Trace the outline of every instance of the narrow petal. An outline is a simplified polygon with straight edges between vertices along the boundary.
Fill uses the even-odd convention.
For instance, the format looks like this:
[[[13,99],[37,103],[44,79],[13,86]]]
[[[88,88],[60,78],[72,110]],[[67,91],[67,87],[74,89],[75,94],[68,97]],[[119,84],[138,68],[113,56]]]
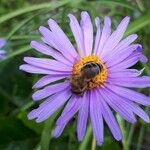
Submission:
[[[73,97],[75,102],[74,101],[74,105],[66,112],[62,114],[59,118],[56,123],[57,125],[64,124],[70,120],[77,112],[80,108],[82,100],[82,98],[76,97],[77,96]]]
[[[1,49],[4,45],[5,47],[6,41],[4,39],[0,39],[0,47]]]
[[[101,34],[100,21],[99,17],[96,17],[95,20],[95,24],[97,29],[95,39],[94,52],[95,55],[97,53],[100,40]]]
[[[46,58],[42,58],[28,57],[24,57],[24,61],[30,65],[31,65],[41,68],[50,70],[59,71],[57,72],[62,71],[66,72],[65,71],[71,72],[69,73],[71,74],[72,67],[70,67],[55,60],[50,59]]]
[[[100,98],[99,99],[100,103],[99,101],[101,107],[100,108],[103,115],[104,119],[109,127],[113,135],[116,140],[121,140],[122,138],[122,136],[121,131],[115,118],[112,112],[107,104],[104,99],[100,92],[98,92]]]
[[[68,15],[68,16],[70,20],[70,27],[74,36],[75,40],[77,44],[77,48],[78,48],[81,54],[82,57],[84,54],[85,49],[84,45],[83,34],[80,26],[76,18],[76,17],[71,14]]]
[[[107,88],[117,94],[125,98],[135,102],[143,105],[150,106],[150,97],[143,95],[145,94],[139,93],[137,92],[129,89],[117,86],[110,84],[106,84]]]
[[[150,77],[145,76],[141,77],[134,77],[122,78],[121,76],[117,78],[109,78],[108,81],[109,82],[112,84],[113,84],[125,87],[139,88],[143,88],[150,87]]]
[[[141,73],[141,72],[135,69],[125,69],[127,70],[122,70],[114,72],[113,71],[109,71],[108,76],[110,78],[122,78],[135,77],[139,76]]]
[[[63,79],[68,76],[64,75],[59,76],[61,75],[58,76],[54,75],[56,76],[49,75],[47,75],[43,77],[34,84],[33,88],[40,88],[55,81]]]
[[[69,83],[65,82],[61,82],[63,83],[59,83],[52,85],[48,86],[41,90],[36,91],[32,96],[33,100],[37,101],[45,98],[55,93],[65,90],[69,85]]]
[[[39,74],[43,74],[58,75],[70,75],[70,72],[66,72],[62,71],[60,72],[51,70],[45,69],[30,65],[26,64],[24,64],[20,66],[19,69],[29,73]]]
[[[133,113],[127,106],[123,104],[122,99],[122,97],[120,97],[115,94],[109,90],[108,90],[105,88],[101,89],[100,92],[101,94],[105,100],[115,111],[119,113],[120,116],[126,120],[131,123],[135,123],[136,121],[136,119]]]
[[[48,98],[42,103],[40,105],[37,109],[32,110],[28,115],[28,119],[31,120],[37,118],[41,115],[42,115],[42,113],[47,111],[51,111],[51,109],[54,110],[53,105],[54,107],[54,102],[55,104],[56,108],[58,104],[59,107],[60,103],[64,103],[62,102],[68,100],[68,99],[71,95],[70,91],[68,89],[66,90],[65,90],[61,92],[57,93],[53,95]]]
[[[126,59],[119,63],[110,67],[109,70],[120,70],[125,69],[131,67],[137,63],[141,58],[141,54],[135,54],[137,55],[131,54],[132,55],[126,58]]]
[[[83,11],[81,14],[81,22],[80,22],[83,35],[84,39],[85,54],[86,56],[91,54],[92,53],[93,43],[93,28],[91,20],[89,14],[87,12]]]
[[[98,48],[97,55],[101,56],[101,52],[102,54],[103,47],[106,42],[106,41],[110,35],[111,33],[111,20],[107,15],[104,19],[104,25],[102,31],[100,40]]]
[[[68,38],[63,31],[59,26],[53,19],[49,19],[48,22],[48,24],[50,28],[53,33],[54,34],[55,34],[60,41],[63,41],[61,42],[66,44],[64,44],[66,48],[66,52],[67,50],[69,54],[70,53],[74,58],[77,57],[77,53],[73,46],[69,40]]]
[[[130,44],[136,40],[138,36],[135,34],[133,34],[129,36],[122,40],[115,48],[108,52],[107,56],[104,57],[103,60],[105,63],[109,58],[110,57],[116,53],[124,49],[130,45]]]
[[[41,122],[45,120],[49,117],[56,111],[68,100],[71,95],[70,91],[66,90],[63,92],[63,95],[62,93],[57,97],[48,104],[50,105],[45,106],[47,107],[42,108],[42,112],[39,114],[37,119],[36,120],[37,123]]]
[[[102,114],[99,108],[100,108],[100,103],[98,99],[96,98],[99,98],[95,95],[95,93],[96,95],[95,90],[91,90],[93,91],[90,94],[90,115],[92,127],[94,135],[96,139],[98,145],[102,145],[103,141],[104,128]]]
[[[130,19],[129,17],[125,17],[118,26],[117,28],[111,35],[104,46],[104,47],[101,54],[102,59],[109,53],[113,50],[111,49],[115,49],[113,48],[119,43],[123,36],[125,31],[126,31],[126,29],[128,25]]]
[[[87,91],[82,98],[82,103],[79,111],[77,125],[77,132],[78,140],[81,141],[82,141],[85,135],[87,124],[88,119],[89,107],[89,101],[90,99],[89,94]]]
[[[32,41],[30,45],[32,45],[30,46],[39,52],[50,56],[51,56],[57,60],[67,65],[72,66],[72,64],[59,52],[55,50],[51,47],[41,42],[33,41]]]
[[[70,111],[71,108],[75,105],[76,99],[73,97],[71,97],[68,102],[63,111],[60,117],[58,118],[56,122],[61,118],[61,116],[63,116],[69,111]],[[68,119],[64,124],[57,124],[55,129],[52,134],[53,134],[54,137],[59,137],[63,131],[65,127],[69,121]]]
[[[132,111],[146,122],[149,123],[150,123],[150,119],[148,115],[142,110],[144,109],[141,109],[138,105],[131,101],[126,99],[124,102],[126,106],[127,104],[129,108],[131,111]]]
[[[70,61],[72,63],[74,62],[76,58],[75,57],[77,56],[73,56],[73,55],[67,46],[66,43],[65,44],[62,38],[60,39],[57,35],[53,33],[48,29],[45,27],[41,26],[39,29],[40,33],[42,34],[44,38],[44,42],[48,43],[51,47],[53,47],[57,50],[62,53],[64,57]]]
[[[139,44],[135,44],[128,46],[128,47],[121,51],[112,56],[111,57],[106,63],[107,68],[108,67],[111,67],[118,64],[124,60],[132,54],[133,52],[134,51],[138,48]]]

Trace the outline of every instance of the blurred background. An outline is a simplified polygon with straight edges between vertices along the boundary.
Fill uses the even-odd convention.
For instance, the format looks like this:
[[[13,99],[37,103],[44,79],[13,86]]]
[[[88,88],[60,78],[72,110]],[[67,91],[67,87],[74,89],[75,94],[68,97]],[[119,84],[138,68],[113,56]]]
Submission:
[[[126,36],[132,33],[136,33],[139,35],[138,42],[143,45],[143,51],[149,59],[150,57],[150,4],[150,0],[88,0],[14,0],[0,0],[0,37],[6,38],[7,44],[4,49],[7,51],[7,59],[0,61],[0,150],[79,150],[122,150],[150,150],[150,125],[143,123],[139,118],[137,124],[133,125],[128,124],[127,122],[121,121],[122,125],[123,135],[124,137],[122,142],[118,142],[113,139],[107,127],[105,129],[105,141],[102,147],[96,147],[92,139],[93,139],[92,131],[90,126],[88,127],[86,137],[82,143],[78,142],[76,138],[76,119],[74,119],[69,123],[61,136],[57,139],[51,138],[51,133],[54,127],[56,119],[60,112],[60,110],[43,123],[37,124],[33,121],[27,121],[27,112],[39,105],[32,102],[31,96],[33,92],[32,86],[40,76],[29,74],[19,71],[18,67],[23,63],[23,57],[31,55],[33,56],[42,57],[42,55],[31,49],[29,44],[31,40],[40,40],[40,36],[38,32],[39,25],[43,25],[47,26],[47,20],[51,18],[55,19],[63,29],[73,43],[75,43],[69,27],[68,22],[67,14],[72,13],[78,17],[82,10],[87,10],[90,14],[94,24],[94,17],[99,16],[103,21],[103,17],[106,15],[110,16],[112,20],[112,25],[113,31],[124,16],[131,16],[131,21],[129,27],[125,35]],[[139,69],[144,69],[144,74],[150,75],[150,62],[144,66],[139,63],[135,67]],[[149,89],[138,89],[144,93],[149,94]],[[150,114],[150,110],[147,108],[144,109]]]

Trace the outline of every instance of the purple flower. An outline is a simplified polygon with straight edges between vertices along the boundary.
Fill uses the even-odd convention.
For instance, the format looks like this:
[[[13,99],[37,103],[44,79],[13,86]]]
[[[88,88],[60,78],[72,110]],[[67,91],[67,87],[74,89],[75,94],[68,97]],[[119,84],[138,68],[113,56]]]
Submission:
[[[90,121],[92,126],[93,132],[98,145],[103,144],[104,125],[104,121],[106,122],[112,134],[116,140],[121,140],[122,136],[121,131],[115,117],[114,116],[111,109],[115,110],[122,118],[131,123],[136,123],[135,113],[146,122],[150,123],[149,116],[138,106],[141,105],[150,106],[150,97],[142,94],[129,88],[143,88],[150,87],[150,78],[146,76],[140,76],[141,72],[131,67],[139,61],[146,63],[147,59],[142,53],[142,46],[139,44],[132,44],[137,39],[137,35],[133,34],[123,39],[122,39],[129,22],[129,17],[125,17],[120,23],[114,32],[111,33],[111,21],[109,17],[105,17],[103,27],[99,27],[102,26],[98,17],[95,18],[95,22],[97,30],[94,38],[93,35],[93,26],[89,14],[86,12],[81,12],[81,19],[80,24],[72,14],[68,15],[70,22],[70,26],[76,42],[76,47],[73,46],[65,34],[54,20],[50,19],[48,21],[49,29],[42,26],[38,29],[42,35],[42,42],[32,41],[30,46],[39,52],[49,56],[45,58],[24,57],[25,64],[21,65],[20,69],[29,73],[40,74],[45,74],[32,88],[39,89],[34,93],[32,97],[35,102],[44,99],[46,100],[38,106],[40,107],[30,112],[28,116],[29,119],[36,119],[37,123],[44,121],[53,114],[53,113],[67,102],[67,103],[61,115],[56,122],[56,127],[53,133],[54,138],[60,136],[67,124],[76,113],[77,115],[77,136],[79,141],[83,140],[85,134],[88,121]],[[47,58],[51,55],[54,59]]]
[[[1,50],[1,48],[5,46],[6,42],[4,39],[0,39],[0,60],[5,58],[6,56],[6,51],[5,50]]]

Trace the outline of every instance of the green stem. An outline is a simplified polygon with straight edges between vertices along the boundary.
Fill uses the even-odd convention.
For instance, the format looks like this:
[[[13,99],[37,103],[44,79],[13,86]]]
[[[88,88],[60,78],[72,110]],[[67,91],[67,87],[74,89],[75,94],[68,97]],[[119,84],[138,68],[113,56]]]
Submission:
[[[130,130],[128,136],[127,142],[128,144],[129,149],[130,147],[133,135],[135,129],[135,125],[131,125]]]
[[[123,138],[122,141],[123,146],[123,150],[129,150],[129,148],[127,140],[127,133],[125,127],[124,120],[118,115],[116,116],[119,124],[122,131]]]
[[[93,137],[92,141],[92,145],[91,150],[96,150],[96,141],[94,137]]]
[[[141,147],[143,139],[145,127],[143,126],[142,125],[139,135],[137,147],[137,150],[141,150]]]

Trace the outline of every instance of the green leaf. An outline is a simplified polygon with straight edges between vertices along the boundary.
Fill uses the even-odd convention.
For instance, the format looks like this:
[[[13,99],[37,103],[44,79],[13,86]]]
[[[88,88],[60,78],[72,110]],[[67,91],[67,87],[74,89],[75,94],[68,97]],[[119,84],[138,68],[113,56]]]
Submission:
[[[56,2],[50,3],[52,2],[46,3],[44,3],[35,5],[28,7],[22,8],[18,10],[12,12],[8,14],[4,15],[0,17],[0,23],[2,23],[17,16],[30,12],[37,10],[39,10],[49,8],[47,9],[52,10],[62,6],[70,2],[72,0],[61,0],[63,1]]]
[[[132,6],[132,5],[125,1],[115,0],[98,0],[100,1],[89,2],[97,5],[98,4],[104,4],[111,5],[120,6],[133,10],[136,8]]]
[[[150,14],[143,16],[142,17],[137,19],[129,25],[129,26],[125,34],[125,36],[129,35],[136,32],[140,30],[146,26],[150,24]]]

